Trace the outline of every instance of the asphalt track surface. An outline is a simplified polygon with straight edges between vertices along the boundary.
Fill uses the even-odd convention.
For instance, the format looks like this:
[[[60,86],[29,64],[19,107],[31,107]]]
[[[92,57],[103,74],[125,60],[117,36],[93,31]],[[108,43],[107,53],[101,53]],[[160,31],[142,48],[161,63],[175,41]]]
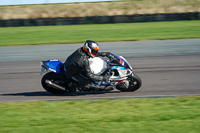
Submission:
[[[54,95],[47,92],[42,88],[40,81],[42,77],[40,74],[40,61],[51,59],[58,59],[62,61],[75,50],[83,44],[44,45],[40,46],[28,46],[6,47],[0,47],[0,102],[32,101],[39,100],[65,100],[88,99],[101,99],[105,98],[110,99],[136,97],[160,97],[183,96],[200,95],[200,39],[183,39],[183,40],[143,41],[121,42],[115,42],[99,43],[100,47],[100,51],[109,51],[115,54],[125,56],[134,69],[134,72],[141,77],[143,84],[141,88],[134,92],[119,92],[117,89],[110,92],[104,92],[82,93],[78,96],[64,95]]]

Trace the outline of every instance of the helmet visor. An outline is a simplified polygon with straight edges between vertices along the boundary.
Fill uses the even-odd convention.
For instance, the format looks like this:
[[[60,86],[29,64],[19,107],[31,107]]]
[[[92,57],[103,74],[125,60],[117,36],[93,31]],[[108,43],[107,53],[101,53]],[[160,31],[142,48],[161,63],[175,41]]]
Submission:
[[[94,55],[96,55],[98,52],[98,50],[92,49],[91,53]]]

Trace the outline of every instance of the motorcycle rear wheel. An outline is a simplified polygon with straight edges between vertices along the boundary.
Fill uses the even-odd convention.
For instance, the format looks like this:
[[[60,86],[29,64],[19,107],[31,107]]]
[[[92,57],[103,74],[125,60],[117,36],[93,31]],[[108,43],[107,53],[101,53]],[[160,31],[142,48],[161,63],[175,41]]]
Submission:
[[[46,73],[41,80],[41,83],[44,89],[49,92],[53,94],[64,94],[67,92],[64,90],[58,89],[54,87],[49,86],[46,82],[46,81],[50,81],[56,84],[59,84],[61,86],[66,86],[67,83],[65,82],[64,77],[58,74],[51,72],[47,73]]]
[[[138,75],[135,74],[133,75],[132,76],[128,78],[129,84],[128,88],[126,87],[124,87],[123,83],[121,84],[116,85],[116,89],[120,90],[122,92],[132,92],[137,90],[141,87],[142,83],[142,81]]]

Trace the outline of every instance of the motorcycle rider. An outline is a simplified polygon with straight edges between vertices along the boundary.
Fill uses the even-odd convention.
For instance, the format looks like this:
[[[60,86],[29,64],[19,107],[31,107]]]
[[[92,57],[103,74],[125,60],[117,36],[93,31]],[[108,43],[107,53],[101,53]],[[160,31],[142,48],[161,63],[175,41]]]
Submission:
[[[97,42],[91,40],[87,40],[84,44],[84,46],[78,49],[68,57],[64,63],[64,68],[65,74],[66,76],[74,81],[76,81],[69,84],[70,89],[71,87],[71,92],[76,93],[78,87],[82,88],[89,87],[91,83],[91,81],[105,81],[105,82],[109,80],[109,76],[102,76],[96,75],[93,73],[92,72],[89,65],[89,58],[94,58],[95,56],[99,56],[111,58],[112,56],[113,55],[109,52],[98,52],[99,48],[99,46]]]

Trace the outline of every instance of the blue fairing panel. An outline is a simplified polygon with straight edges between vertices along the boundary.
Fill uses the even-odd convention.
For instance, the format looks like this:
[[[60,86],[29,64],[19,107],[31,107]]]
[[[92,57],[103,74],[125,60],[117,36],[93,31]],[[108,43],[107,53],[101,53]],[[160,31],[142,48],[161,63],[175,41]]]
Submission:
[[[63,65],[63,63],[61,61],[57,60],[49,60],[42,63],[44,64],[43,67],[45,67],[47,69],[56,73],[61,73]]]
[[[113,66],[111,69],[124,70],[128,69],[121,66]]]

